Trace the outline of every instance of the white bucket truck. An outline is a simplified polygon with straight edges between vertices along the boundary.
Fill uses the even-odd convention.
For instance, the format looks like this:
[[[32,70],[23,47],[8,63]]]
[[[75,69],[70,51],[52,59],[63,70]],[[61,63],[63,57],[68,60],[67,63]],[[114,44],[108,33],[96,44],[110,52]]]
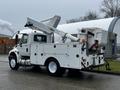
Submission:
[[[9,53],[9,65],[12,70],[16,70],[21,66],[25,65],[32,66],[46,66],[47,70],[50,75],[62,75],[66,68],[67,69],[77,69],[79,70],[88,68],[92,67],[96,67],[105,64],[104,59],[103,44],[101,47],[100,45],[101,41],[97,40],[95,31],[99,31],[96,29],[90,30],[87,28],[86,30],[85,28],[79,31],[78,36],[80,37],[71,36],[73,35],[64,32],[57,29],[56,28],[60,20],[60,17],[58,16],[53,16],[55,17],[51,18],[49,23],[47,24],[42,23],[44,22],[38,22],[29,18],[27,20],[26,27],[33,29],[34,30],[30,33],[22,33],[22,37],[20,40],[19,44],[16,45]],[[54,43],[54,33],[59,35],[62,37],[63,43]],[[95,47],[96,50],[91,51],[90,48],[95,48],[93,47],[92,46],[92,41],[94,44],[94,41],[97,41],[97,47]],[[72,41],[70,42],[65,43],[66,39],[70,39]],[[99,42],[99,47],[98,45]]]

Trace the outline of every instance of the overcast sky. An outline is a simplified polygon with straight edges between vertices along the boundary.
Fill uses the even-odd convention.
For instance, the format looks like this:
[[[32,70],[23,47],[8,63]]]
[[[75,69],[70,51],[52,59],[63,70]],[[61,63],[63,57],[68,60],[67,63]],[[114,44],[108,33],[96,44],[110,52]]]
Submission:
[[[26,17],[30,17],[34,19],[39,20],[45,19],[52,16],[56,15],[60,15],[62,18],[62,23],[65,23],[65,21],[74,18],[79,18],[80,16],[84,16],[86,12],[90,11],[89,10],[98,12],[99,14],[99,10],[101,5],[102,0],[0,0],[0,19],[2,19],[11,22],[15,28],[20,29],[22,29],[26,21]]]

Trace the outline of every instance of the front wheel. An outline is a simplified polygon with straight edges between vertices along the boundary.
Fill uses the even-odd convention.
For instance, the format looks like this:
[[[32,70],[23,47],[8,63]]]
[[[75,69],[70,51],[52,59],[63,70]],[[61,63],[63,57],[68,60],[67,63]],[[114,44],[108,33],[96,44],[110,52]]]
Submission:
[[[9,65],[12,70],[18,70],[19,66],[19,64],[18,64],[15,56],[11,55],[10,54],[9,61]]]
[[[49,75],[54,76],[61,76],[63,74],[63,70],[60,66],[58,62],[54,60],[50,60],[47,64],[47,70],[49,74]]]

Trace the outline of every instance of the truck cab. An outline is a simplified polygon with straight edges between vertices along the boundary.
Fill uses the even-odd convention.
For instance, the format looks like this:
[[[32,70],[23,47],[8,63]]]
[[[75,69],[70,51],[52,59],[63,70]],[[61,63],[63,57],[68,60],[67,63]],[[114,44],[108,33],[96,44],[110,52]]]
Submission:
[[[22,64],[26,63],[22,61],[25,61],[30,60],[31,50],[31,45],[34,43],[47,43],[47,36],[44,34],[35,30],[33,31],[32,31],[28,33],[29,32],[25,33],[20,33],[18,34],[19,40],[16,41],[20,41],[16,43],[18,43],[9,53],[9,61],[12,61],[8,63],[11,65],[9,66],[14,69],[15,68],[15,64],[17,63]],[[12,60],[10,59],[13,58]],[[15,62],[14,60],[15,58]]]
[[[21,57],[22,58],[26,59],[30,59],[31,48],[31,44],[34,43],[46,43],[47,41],[47,36],[46,35],[42,33],[38,33],[35,31],[32,33],[28,33],[30,34],[25,33],[23,34],[21,39],[18,45],[17,46],[18,51],[19,50]]]

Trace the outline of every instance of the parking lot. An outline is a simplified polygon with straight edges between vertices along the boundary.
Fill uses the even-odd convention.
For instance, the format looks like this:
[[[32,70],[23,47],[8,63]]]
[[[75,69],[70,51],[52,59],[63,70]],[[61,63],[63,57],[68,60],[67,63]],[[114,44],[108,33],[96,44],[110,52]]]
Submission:
[[[34,71],[28,68],[21,68],[17,71],[12,71],[9,67],[7,57],[7,55],[0,55],[0,90],[119,90],[120,88],[120,76],[111,75],[101,74],[91,73],[85,72],[81,72],[74,75],[71,75],[67,74],[62,77],[53,77],[49,76],[45,70],[38,71]]]

